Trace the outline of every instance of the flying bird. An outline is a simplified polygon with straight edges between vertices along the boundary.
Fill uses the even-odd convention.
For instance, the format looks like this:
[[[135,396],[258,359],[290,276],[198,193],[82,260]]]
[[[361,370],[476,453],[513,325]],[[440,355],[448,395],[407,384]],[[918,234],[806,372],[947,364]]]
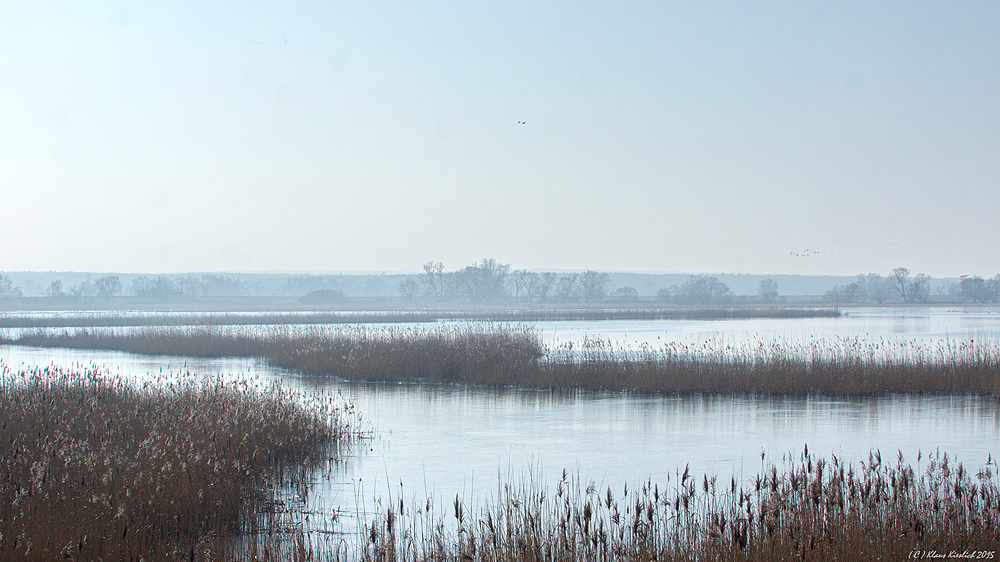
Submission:
[[[526,124],[526,121],[518,121],[518,124],[522,124],[522,125]]]

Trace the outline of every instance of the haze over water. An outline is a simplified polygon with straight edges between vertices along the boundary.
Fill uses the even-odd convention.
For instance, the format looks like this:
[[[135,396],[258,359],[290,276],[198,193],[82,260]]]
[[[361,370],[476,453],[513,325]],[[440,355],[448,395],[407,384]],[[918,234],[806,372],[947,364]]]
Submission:
[[[100,364],[112,371],[140,378],[165,372],[223,373],[252,380],[281,379],[286,385],[306,390],[340,394],[354,404],[375,431],[372,441],[356,449],[331,479],[318,482],[309,502],[318,511],[361,509],[362,518],[372,499],[391,497],[420,502],[431,496],[444,507],[458,494],[472,506],[496,492],[498,482],[534,481],[553,486],[565,468],[583,483],[612,488],[618,496],[627,482],[633,488],[648,480],[664,486],[688,465],[695,476],[715,475],[727,486],[730,477],[751,478],[765,466],[789,453],[797,457],[806,445],[812,453],[853,463],[864,461],[876,449],[888,463],[902,452],[906,462],[916,463],[917,455],[940,449],[974,469],[1000,453],[1000,409],[994,399],[964,396],[894,396],[875,398],[788,398],[716,396],[644,397],[616,394],[482,388],[445,385],[367,384],[300,376],[245,359],[206,360],[170,357],[142,357],[119,353],[30,348],[1,347],[0,358],[10,366]],[[756,339],[789,332],[823,340],[863,327],[874,337],[892,336],[902,341],[984,337],[995,340],[1000,332],[1000,316],[995,309],[982,309],[967,318],[952,309],[858,310],[857,315],[835,319],[693,322],[668,322],[671,338],[696,341],[709,332],[736,339],[741,330],[753,327]],[[580,334],[627,343],[649,339],[658,323],[593,322],[585,323],[540,323],[544,339],[573,338]],[[336,525],[347,533],[356,522],[347,515]]]

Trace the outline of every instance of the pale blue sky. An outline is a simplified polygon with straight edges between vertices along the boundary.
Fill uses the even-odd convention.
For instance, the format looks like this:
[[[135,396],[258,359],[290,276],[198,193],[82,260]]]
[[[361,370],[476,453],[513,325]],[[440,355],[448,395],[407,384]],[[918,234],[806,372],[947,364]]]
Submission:
[[[519,268],[822,274],[886,273],[897,265],[936,276],[1000,273],[1000,2],[809,3],[529,2],[7,2],[0,4],[0,270],[193,271],[415,271],[431,259],[454,269],[488,256]]]

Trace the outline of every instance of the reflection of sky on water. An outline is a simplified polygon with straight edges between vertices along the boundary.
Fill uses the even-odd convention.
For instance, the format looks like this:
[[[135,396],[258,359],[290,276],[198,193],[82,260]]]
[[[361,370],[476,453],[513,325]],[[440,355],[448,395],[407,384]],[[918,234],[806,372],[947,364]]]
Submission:
[[[706,342],[722,343],[737,346],[760,341],[779,341],[794,344],[816,339],[857,338],[872,340],[887,338],[934,342],[950,339],[986,338],[1000,339],[1000,307],[964,308],[960,307],[845,308],[843,317],[835,318],[697,320],[558,322],[533,322],[541,332],[546,343],[580,342],[586,337],[604,339],[616,346],[659,345],[672,342],[699,345]]]
[[[13,368],[19,365],[104,365],[110,373],[138,377],[183,371],[206,374],[222,373],[259,380],[284,379],[284,385],[309,392],[341,393],[376,430],[376,437],[344,462],[329,480],[320,480],[309,504],[317,512],[339,508],[351,514],[377,497],[403,497],[407,501],[423,501],[431,495],[444,507],[458,494],[472,505],[495,494],[499,480],[521,483],[529,479],[553,486],[564,468],[584,481],[620,493],[626,481],[635,486],[649,479],[663,484],[688,464],[693,474],[715,474],[727,482],[730,475],[751,477],[760,471],[762,450],[768,463],[789,452],[797,457],[806,444],[814,454],[855,462],[867,460],[870,450],[880,450],[884,458],[894,462],[898,449],[912,463],[919,451],[945,450],[972,468],[984,464],[988,455],[1000,454],[1000,410],[995,400],[967,397],[929,397],[905,396],[870,399],[690,396],[686,397],[638,397],[625,395],[548,392],[432,385],[365,384],[299,377],[248,359],[210,360],[135,356],[123,353],[29,348],[0,347],[0,359]],[[346,515],[336,527],[347,530],[358,523]],[[319,512],[313,520],[328,522]]]
[[[1000,341],[1000,307],[874,307],[844,309],[844,315],[838,318],[699,320],[550,321],[515,323],[537,329],[543,343],[551,349],[564,348],[571,344],[576,350],[584,340],[599,340],[610,350],[638,350],[646,347],[655,350],[668,346],[706,346],[715,352],[730,346],[737,351],[773,343],[791,347],[818,342],[854,339],[864,342],[915,342],[922,345],[935,345],[951,341],[967,341],[971,339]],[[201,328],[241,334],[285,334],[319,330],[342,331],[362,330],[371,333],[387,330],[399,332],[408,330],[423,331],[445,328],[462,329],[469,322],[437,322],[433,323],[380,323],[320,325],[260,325]],[[102,330],[126,331],[144,328],[96,328]],[[8,329],[3,332],[14,337],[22,330]],[[54,328],[56,333],[75,329]]]

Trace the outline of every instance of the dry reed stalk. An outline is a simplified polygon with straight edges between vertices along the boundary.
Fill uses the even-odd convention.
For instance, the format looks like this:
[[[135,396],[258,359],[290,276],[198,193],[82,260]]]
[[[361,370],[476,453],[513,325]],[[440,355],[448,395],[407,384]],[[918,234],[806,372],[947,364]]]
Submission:
[[[900,455],[895,465],[883,463],[878,452],[857,466],[815,457],[806,451],[798,459],[784,458],[781,470],[773,463],[746,490],[734,480],[720,486],[714,477],[693,478],[686,470],[664,488],[649,481],[636,488],[599,490],[565,474],[553,490],[533,484],[502,483],[494,501],[473,512],[458,497],[447,514],[431,509],[432,502],[411,504],[388,502],[367,526],[359,557],[363,560],[431,561],[457,560],[514,561],[697,560],[701,561],[844,560],[904,560],[914,551],[995,553],[1000,543],[1000,489],[989,465],[974,475],[941,454],[930,455],[924,472],[905,463]]]
[[[276,489],[288,485],[301,485],[311,470],[335,454],[335,447],[351,437],[350,412],[331,400],[309,402],[279,387],[257,388],[243,382],[225,382],[221,378],[199,379],[188,376],[138,386],[96,369],[66,370],[53,368],[13,371],[0,365],[0,560],[119,560],[238,559],[247,551],[233,551],[234,537],[274,533]]]

